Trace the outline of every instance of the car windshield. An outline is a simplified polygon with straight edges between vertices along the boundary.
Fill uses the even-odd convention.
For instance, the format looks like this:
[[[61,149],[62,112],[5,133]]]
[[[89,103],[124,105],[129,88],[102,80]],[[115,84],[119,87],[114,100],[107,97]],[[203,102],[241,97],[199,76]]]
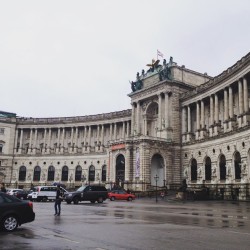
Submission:
[[[82,191],[88,186],[82,186],[80,187],[75,191],[83,192]]]

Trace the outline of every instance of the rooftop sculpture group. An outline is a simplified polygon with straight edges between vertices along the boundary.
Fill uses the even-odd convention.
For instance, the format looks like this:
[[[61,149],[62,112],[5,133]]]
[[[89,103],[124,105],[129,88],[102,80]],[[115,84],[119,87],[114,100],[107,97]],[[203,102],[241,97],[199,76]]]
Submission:
[[[160,60],[157,59],[156,62],[153,58],[152,63],[145,65],[151,67],[147,70],[146,74],[143,68],[141,75],[137,71],[136,80],[137,81],[130,81],[132,91],[134,92],[138,90],[141,90],[143,86],[143,79],[144,79],[152,74],[156,72],[159,74],[159,79],[160,81],[165,80],[172,80],[171,69],[174,63],[173,61],[173,57],[170,57],[169,62],[167,63],[165,58],[163,61],[163,65],[161,65],[159,64]]]

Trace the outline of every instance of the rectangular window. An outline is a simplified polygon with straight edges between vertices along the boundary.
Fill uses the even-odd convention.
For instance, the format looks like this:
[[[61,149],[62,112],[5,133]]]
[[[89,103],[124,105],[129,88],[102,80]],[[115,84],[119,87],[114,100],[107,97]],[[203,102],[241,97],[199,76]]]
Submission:
[[[3,136],[4,132],[4,128],[0,128],[0,134],[2,134]]]

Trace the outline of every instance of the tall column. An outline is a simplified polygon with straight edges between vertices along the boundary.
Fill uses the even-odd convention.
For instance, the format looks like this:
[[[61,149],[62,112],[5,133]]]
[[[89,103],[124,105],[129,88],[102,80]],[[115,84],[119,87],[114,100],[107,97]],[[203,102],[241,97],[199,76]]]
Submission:
[[[162,97],[160,93],[158,96],[159,109],[158,107],[158,129],[161,130],[162,128]]]
[[[187,132],[186,119],[186,107],[184,107],[186,106],[182,107],[182,133],[186,133]]]
[[[32,148],[32,139],[33,129],[31,127],[30,132],[30,137],[29,144],[29,148]]]
[[[201,100],[201,128],[204,129],[205,127],[205,118],[204,114],[205,114],[204,106],[204,102],[205,101]]]
[[[233,110],[234,112],[233,107],[233,97],[232,86],[229,86],[229,116],[231,119],[234,118],[233,115]]]
[[[130,132],[130,123],[131,122],[127,121],[127,136],[128,138],[130,134],[129,130]]]
[[[137,134],[141,133],[140,132],[140,103],[138,100],[137,105]]]
[[[123,120],[122,127],[122,137],[124,140],[125,136],[125,122]]]
[[[64,146],[65,132],[65,127],[63,127],[62,132],[62,137],[61,144],[63,148]]]
[[[238,97],[239,101],[239,114],[240,116],[243,112],[243,107],[242,98],[243,100],[242,93],[242,81],[240,80],[238,80],[238,95],[239,99]]]
[[[49,128],[48,142],[48,147],[51,148],[51,128]]]
[[[86,146],[87,130],[87,126],[85,126],[84,129],[84,146]]]
[[[14,146],[15,150],[17,149],[18,135],[18,129],[16,129],[15,136],[15,145]],[[18,151],[16,151],[16,152],[17,152]]]
[[[35,131],[34,142],[34,148],[37,148],[37,132],[38,132],[36,127]]]
[[[90,146],[91,140],[91,126],[89,126],[88,140],[88,144],[89,148],[91,145]]]
[[[196,129],[199,130],[200,128],[200,108],[198,100],[196,103]]]
[[[110,127],[110,141],[112,141],[112,136],[113,130],[112,132],[113,124],[111,122]]]
[[[131,122],[131,135],[135,135],[134,134],[135,126],[134,128],[135,124],[135,107],[134,103],[132,103],[132,107]]]
[[[19,145],[20,151],[20,153],[22,153],[23,143],[23,129],[21,129],[20,142],[20,147]]]
[[[104,126],[102,123],[101,132],[101,145],[104,145]]]
[[[58,132],[57,136],[58,134],[57,143],[57,147],[61,146],[60,145],[60,128],[58,128]]]
[[[74,131],[74,127],[72,127],[71,129],[71,133],[70,144],[72,148],[73,145],[73,139]]]
[[[249,110],[249,104],[248,95],[248,91],[247,80],[245,76],[243,79],[243,84],[244,100],[244,112],[246,112],[246,114]]]
[[[47,133],[47,129],[45,127],[44,129],[44,138],[43,142],[44,146],[43,146],[45,149],[46,145]]]
[[[169,126],[169,96],[167,91],[165,94],[165,127],[168,128]]]
[[[78,147],[78,127],[76,127],[75,132],[75,147]]]
[[[148,136],[146,135],[148,135],[147,130],[147,118],[145,115],[144,124],[144,135]]]
[[[191,112],[189,104],[188,106],[188,133],[192,132],[191,131]]]
[[[114,126],[114,140],[118,139],[117,138],[117,123],[115,123]]]
[[[218,96],[219,95],[215,94],[215,123],[218,124],[219,122],[219,111],[218,100]]]
[[[211,94],[210,99],[210,125],[213,125],[214,123],[214,106],[213,97]]]
[[[226,87],[224,90],[224,122],[228,120],[228,95]]]

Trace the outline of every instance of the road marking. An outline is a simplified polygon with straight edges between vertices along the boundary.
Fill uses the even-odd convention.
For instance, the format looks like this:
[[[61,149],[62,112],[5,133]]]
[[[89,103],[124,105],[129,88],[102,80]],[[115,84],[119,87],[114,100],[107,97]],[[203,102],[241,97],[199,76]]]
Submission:
[[[241,234],[250,235],[250,233],[245,233],[234,231],[229,231],[229,232],[237,234]]]
[[[67,241],[73,242],[76,243],[81,243],[64,237],[57,235],[53,235],[56,237],[58,237]]]

